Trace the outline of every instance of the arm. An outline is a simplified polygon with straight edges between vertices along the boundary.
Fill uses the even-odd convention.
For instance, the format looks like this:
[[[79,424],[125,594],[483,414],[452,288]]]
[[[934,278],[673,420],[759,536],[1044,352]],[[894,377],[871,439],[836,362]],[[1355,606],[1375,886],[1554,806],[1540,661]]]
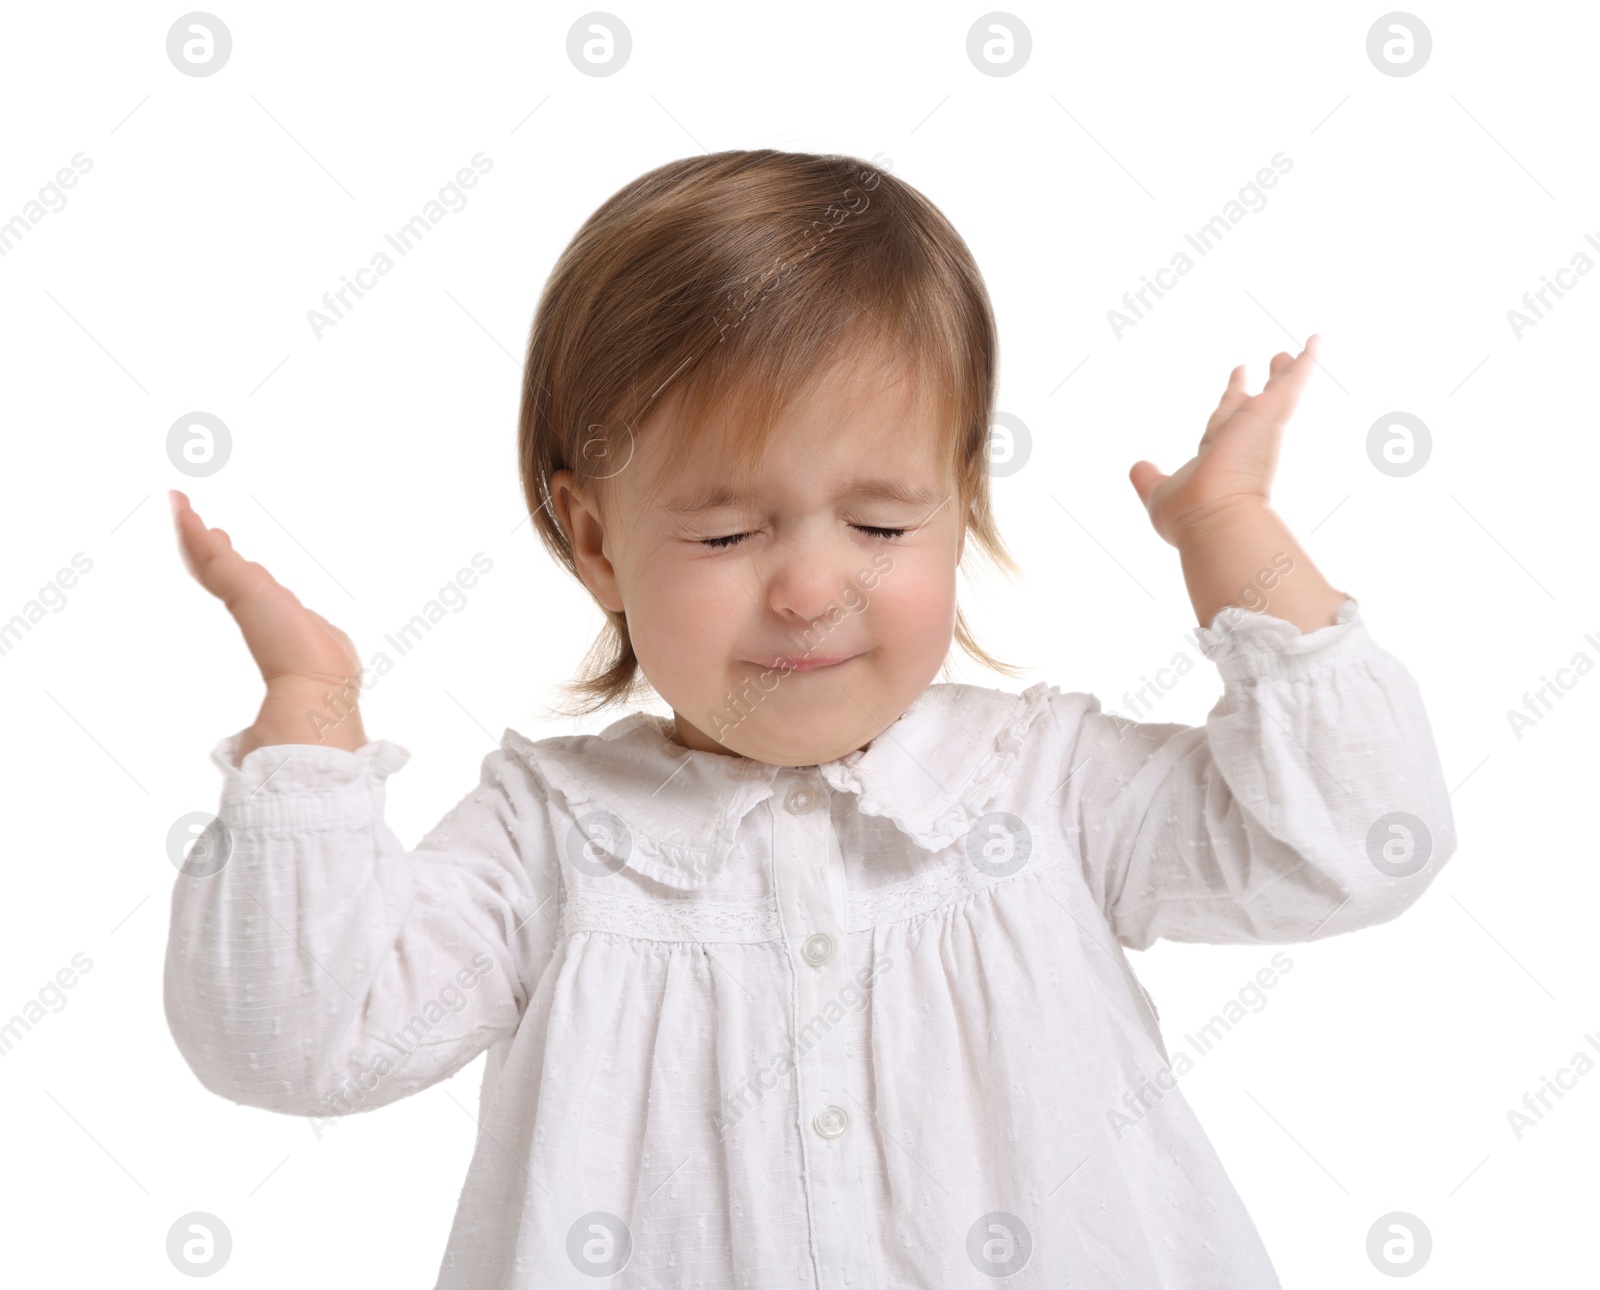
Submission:
[[[502,750],[485,757],[480,784],[412,851],[407,853],[383,819],[384,782],[410,755],[393,743],[367,742],[356,703],[362,668],[353,640],[233,548],[225,530],[206,527],[180,491],[170,497],[184,567],[234,616],[268,690],[255,724],[218,744],[211,757],[226,776],[219,815],[180,870],[173,892],[164,985],[167,1020],[179,1048],[205,1087],[238,1102],[288,1113],[335,1114],[382,1105],[447,1077],[516,1026],[555,940],[559,879],[543,792],[531,775]]]
[[[1202,727],[1132,722],[1099,711],[1094,700],[1060,707],[1062,721],[1076,721],[1076,736],[1068,739],[1063,812],[1089,887],[1121,943],[1143,950],[1157,939],[1215,943],[1288,943],[1316,939],[1391,920],[1418,898],[1456,848],[1449,795],[1418,688],[1404,666],[1370,640],[1354,600],[1346,600],[1336,623],[1305,635],[1281,619],[1233,607],[1199,635],[1202,651],[1219,666],[1225,691]]]
[[[1129,474],[1157,532],[1179,551],[1205,654],[1218,664],[1226,689],[1202,728],[1130,722],[1099,712],[1097,702],[1082,714],[1071,751],[1067,828],[1077,831],[1085,874],[1118,938],[1141,949],[1156,939],[1275,942],[1305,940],[1387,920],[1414,901],[1455,848],[1454,823],[1434,741],[1415,682],[1401,665],[1369,639],[1354,602],[1328,584],[1267,503],[1284,426],[1315,361],[1317,336],[1297,358],[1278,354],[1262,393],[1245,395],[1243,365],[1235,368],[1193,458],[1169,477],[1143,460]]]
[[[537,780],[502,750],[485,757],[479,786],[445,816],[414,851],[406,851],[383,820],[384,780],[410,758],[404,748],[379,740],[352,751],[310,744],[265,745],[234,762],[243,731],[218,744],[212,756],[226,777],[218,819],[174,883],[165,974],[165,1009],[176,1044],[204,1086],[236,1102],[290,1114],[337,1115],[384,1105],[448,1077],[515,1028],[554,944],[560,891],[555,849]]]

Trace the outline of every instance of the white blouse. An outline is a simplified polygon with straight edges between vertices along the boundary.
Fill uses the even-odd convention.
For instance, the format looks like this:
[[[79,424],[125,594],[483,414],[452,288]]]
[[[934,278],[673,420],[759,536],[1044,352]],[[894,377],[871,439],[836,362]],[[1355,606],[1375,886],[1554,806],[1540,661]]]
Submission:
[[[1203,727],[1133,722],[1102,712],[1097,698],[1038,683],[1019,695],[965,684],[933,684],[865,749],[815,766],[785,767],[677,746],[661,717],[637,711],[595,734],[530,740],[508,728],[473,790],[410,852],[384,823],[385,779],[410,758],[397,744],[262,746],[234,765],[241,731],[211,753],[226,778],[219,815],[174,885],[165,980],[166,1013],[177,1045],[203,1085],[234,1102],[307,1117],[374,1109],[445,1079],[487,1050],[476,1144],[436,1286],[441,1290],[576,1286],[847,1290],[971,1286],[1008,1275],[1010,1286],[1253,1290],[1280,1285],[1257,1232],[1174,1079],[1153,1010],[1122,952],[1168,940],[1273,945],[1326,937],[1392,919],[1417,898],[1456,846],[1450,800],[1416,682],[1371,640],[1351,598],[1334,624],[1304,635],[1289,622],[1231,607],[1196,638],[1225,684]]]

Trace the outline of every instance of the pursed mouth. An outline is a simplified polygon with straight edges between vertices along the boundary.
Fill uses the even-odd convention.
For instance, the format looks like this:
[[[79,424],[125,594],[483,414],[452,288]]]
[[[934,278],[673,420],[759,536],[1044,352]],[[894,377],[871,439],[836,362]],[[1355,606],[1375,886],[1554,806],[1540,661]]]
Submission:
[[[860,655],[794,658],[784,657],[752,661],[754,665],[770,671],[811,672],[836,667]]]

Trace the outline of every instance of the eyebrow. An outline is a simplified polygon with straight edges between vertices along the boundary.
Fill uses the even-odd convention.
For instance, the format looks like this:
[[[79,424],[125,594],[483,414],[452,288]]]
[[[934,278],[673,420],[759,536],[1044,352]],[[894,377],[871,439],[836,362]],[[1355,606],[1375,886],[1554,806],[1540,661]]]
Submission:
[[[839,492],[838,497],[893,501],[915,506],[933,506],[944,501],[944,495],[939,491],[893,479],[860,479],[850,482]],[[667,510],[676,514],[694,514],[727,507],[735,507],[754,500],[753,495],[736,493],[725,485],[714,485],[665,506]]]

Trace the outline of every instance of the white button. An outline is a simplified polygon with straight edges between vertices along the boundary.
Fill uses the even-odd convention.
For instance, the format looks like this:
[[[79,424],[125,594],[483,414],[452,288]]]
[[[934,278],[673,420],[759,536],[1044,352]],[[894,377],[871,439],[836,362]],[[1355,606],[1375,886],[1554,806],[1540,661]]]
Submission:
[[[836,1105],[829,1105],[816,1114],[813,1121],[814,1128],[819,1135],[831,1139],[837,1138],[845,1132],[848,1126],[848,1115],[844,1109]]]
[[[802,948],[802,954],[806,962],[813,966],[822,966],[831,959],[834,949],[834,940],[828,933],[816,932],[807,937]]]
[[[787,809],[793,814],[800,814],[810,810],[817,800],[816,794],[809,789],[802,787],[798,787],[791,791],[786,800]]]

